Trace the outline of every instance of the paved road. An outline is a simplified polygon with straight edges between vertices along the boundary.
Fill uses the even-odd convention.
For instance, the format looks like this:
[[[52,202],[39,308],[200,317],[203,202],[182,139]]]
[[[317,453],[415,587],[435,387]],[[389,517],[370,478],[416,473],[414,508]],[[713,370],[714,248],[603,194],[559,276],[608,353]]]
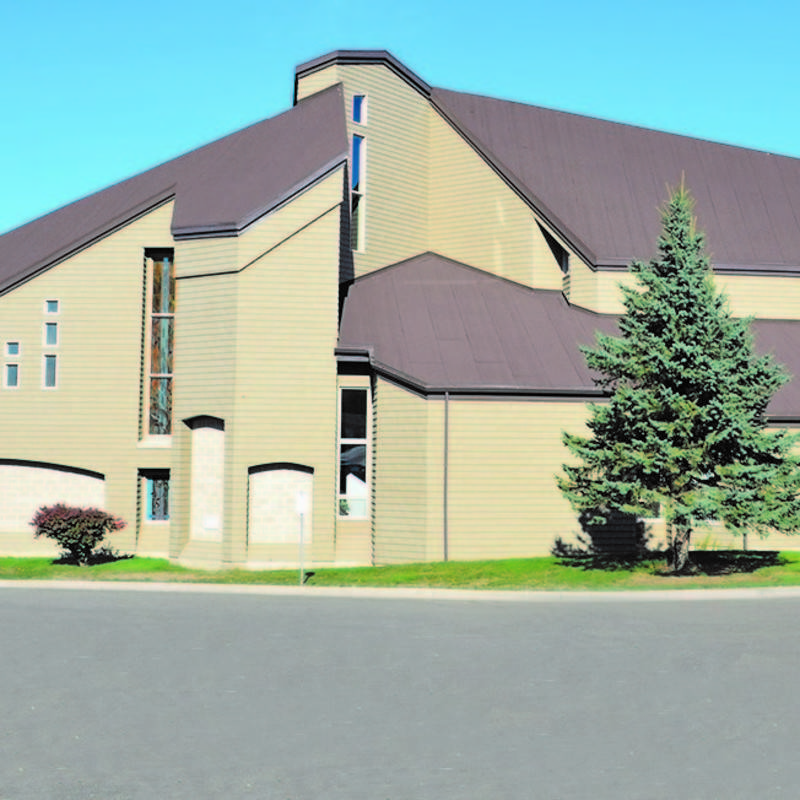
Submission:
[[[574,798],[670,798],[796,798],[800,796],[798,687],[800,598],[647,602],[632,601],[524,603],[271,596],[15,588],[0,590],[0,798],[265,798],[283,800]]]

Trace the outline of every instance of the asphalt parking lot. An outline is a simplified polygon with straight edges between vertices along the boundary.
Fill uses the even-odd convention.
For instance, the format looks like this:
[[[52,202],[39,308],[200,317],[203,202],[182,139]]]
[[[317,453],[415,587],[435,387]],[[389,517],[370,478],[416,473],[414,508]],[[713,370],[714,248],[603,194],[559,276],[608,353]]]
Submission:
[[[389,597],[67,589],[0,586],[0,731],[0,798],[316,798],[476,798],[796,798],[800,793],[794,745],[800,732],[796,695],[800,598],[762,593],[700,599],[521,602]]]

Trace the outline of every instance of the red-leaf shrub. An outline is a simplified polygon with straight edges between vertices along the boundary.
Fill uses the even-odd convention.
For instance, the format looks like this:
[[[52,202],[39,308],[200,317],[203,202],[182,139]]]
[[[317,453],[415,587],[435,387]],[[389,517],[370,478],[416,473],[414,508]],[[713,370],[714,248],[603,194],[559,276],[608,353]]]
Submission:
[[[61,504],[40,507],[30,523],[35,529],[34,538],[43,536],[55,540],[64,551],[66,556],[71,558],[81,565],[88,563],[94,550],[108,533],[120,530],[127,525],[123,520],[99,509],[74,507]]]

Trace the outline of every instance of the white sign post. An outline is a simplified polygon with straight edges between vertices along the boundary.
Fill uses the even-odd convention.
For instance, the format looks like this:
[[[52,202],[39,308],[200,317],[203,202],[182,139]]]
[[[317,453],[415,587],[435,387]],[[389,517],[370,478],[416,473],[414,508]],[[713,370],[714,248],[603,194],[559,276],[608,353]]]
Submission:
[[[304,570],[303,566],[304,544],[304,518],[308,511],[309,500],[307,492],[302,491],[298,491],[296,495],[296,510],[300,517],[299,555],[299,585],[303,587],[304,581]]]

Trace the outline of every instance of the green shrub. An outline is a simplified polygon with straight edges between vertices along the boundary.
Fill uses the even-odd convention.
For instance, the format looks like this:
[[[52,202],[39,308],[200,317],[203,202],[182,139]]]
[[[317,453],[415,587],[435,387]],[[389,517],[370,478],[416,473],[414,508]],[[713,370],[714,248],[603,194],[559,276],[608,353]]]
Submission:
[[[42,536],[55,540],[64,552],[65,557],[75,560],[78,565],[88,564],[95,549],[108,533],[120,530],[127,525],[123,520],[99,509],[74,507],[61,504],[50,506],[44,506],[38,509],[30,524],[35,528],[34,537],[38,538]]]

